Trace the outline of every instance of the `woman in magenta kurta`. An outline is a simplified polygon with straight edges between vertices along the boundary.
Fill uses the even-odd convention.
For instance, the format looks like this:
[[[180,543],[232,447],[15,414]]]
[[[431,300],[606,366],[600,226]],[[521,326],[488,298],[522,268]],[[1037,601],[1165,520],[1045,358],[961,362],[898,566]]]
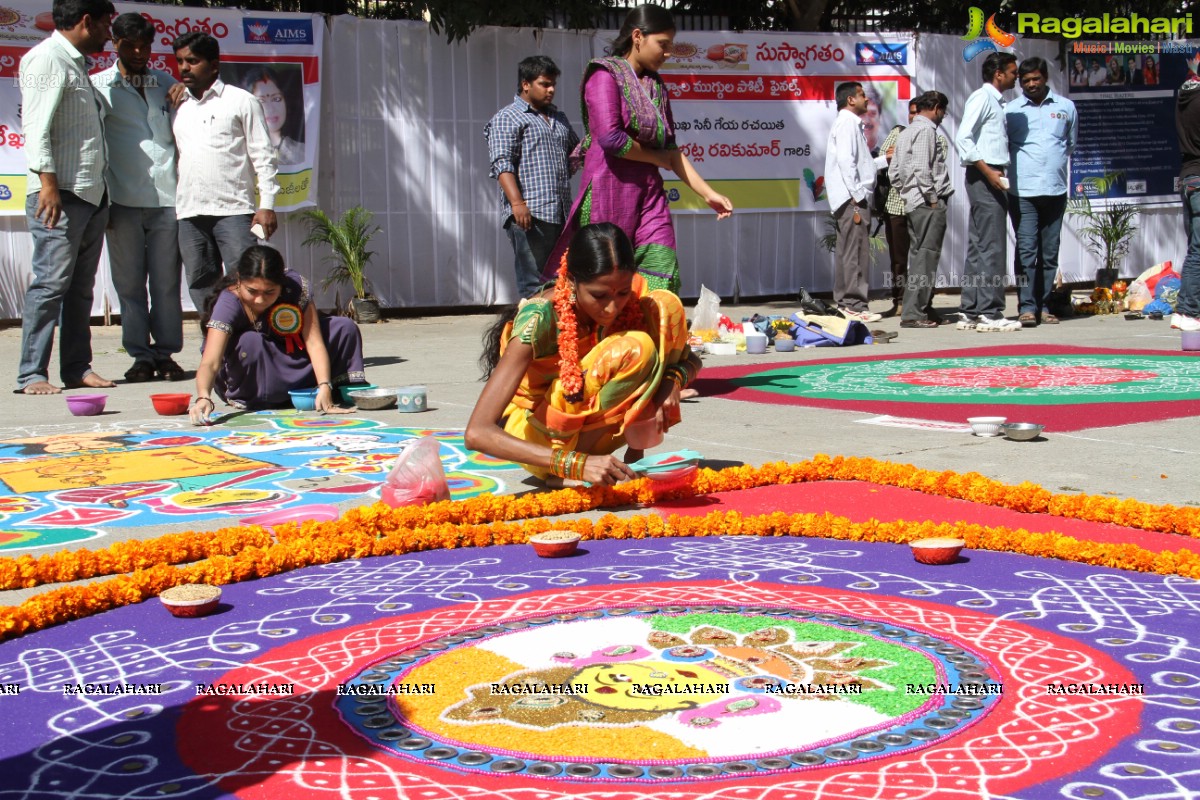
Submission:
[[[719,220],[733,213],[730,199],[714,191],[695,170],[688,158],[676,146],[667,88],[657,72],[671,53],[675,30],[671,14],[659,6],[643,5],[629,12],[609,55],[588,64],[582,83],[583,117],[586,135],[575,155],[583,157],[582,190],[554,253],[547,262],[547,269],[555,267],[575,231],[587,224],[610,221],[621,227],[634,243],[637,267],[651,289],[663,288],[678,293],[680,286],[676,244],[660,168],[672,171],[718,213]]]

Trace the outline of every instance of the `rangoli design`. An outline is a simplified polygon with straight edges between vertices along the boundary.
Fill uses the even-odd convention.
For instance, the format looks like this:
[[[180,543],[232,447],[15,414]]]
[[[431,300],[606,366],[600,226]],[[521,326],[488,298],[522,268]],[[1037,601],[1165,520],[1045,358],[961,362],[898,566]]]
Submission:
[[[462,431],[391,426],[376,420],[352,417],[313,417],[286,410],[234,416],[244,424],[207,429],[184,426],[163,428],[164,421],[124,423],[119,430],[101,422],[94,430],[28,431],[0,440],[0,493],[0,527],[0,551],[60,546],[104,535],[103,528],[140,526],[175,522],[200,523],[235,519],[306,504],[378,500],[380,486],[402,448],[420,436],[437,438],[452,497],[457,499],[506,490],[505,478],[518,476],[515,465],[467,450]]]
[[[543,562],[521,545],[344,562],[224,587],[223,608],[211,617],[178,620],[152,600],[0,644],[0,688],[6,727],[0,750],[14,800],[58,796],[277,798],[560,798],[846,798],[1104,797],[1126,800],[1185,796],[1194,782],[1195,716],[1200,703],[1194,641],[1200,597],[1197,582],[977,550],[953,568],[919,566],[900,546],[781,538],[717,537],[588,542],[582,557]],[[808,686],[862,686],[861,693],[770,693],[775,681]],[[718,687],[634,697],[632,684]],[[155,686],[158,694],[115,692],[115,685]],[[971,691],[974,679],[1003,688],[997,693]],[[587,688],[570,694],[540,688],[575,684]]]

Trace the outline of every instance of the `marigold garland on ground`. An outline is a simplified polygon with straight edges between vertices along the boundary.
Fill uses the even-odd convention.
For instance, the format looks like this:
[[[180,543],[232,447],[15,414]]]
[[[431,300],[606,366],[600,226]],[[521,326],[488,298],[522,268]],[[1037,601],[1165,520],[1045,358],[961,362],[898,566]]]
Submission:
[[[483,495],[466,500],[395,509],[379,504],[349,510],[340,521],[283,527],[278,536],[303,535],[309,530],[339,531],[346,526],[381,535],[440,524],[470,524],[529,519],[651,503],[666,498],[679,498],[772,485],[834,480],[865,481],[1030,513],[1039,513],[1200,538],[1200,509],[1148,504],[1141,501],[1084,495],[1057,495],[1029,482],[1013,486],[973,473],[938,472],[873,459],[819,456],[807,461],[698,471],[692,484],[664,489],[646,478],[610,487],[576,488],[517,496]],[[272,538],[258,527],[231,527],[212,532],[171,534],[150,540],[120,542],[102,550],[65,551],[36,558],[29,556],[0,559],[0,591],[130,572],[158,564],[184,564],[211,555],[230,555],[250,546],[264,547]]]
[[[19,605],[0,608],[0,640],[153,597],[172,586],[196,582],[220,585],[278,574],[299,568],[357,558],[403,554],[427,550],[518,543],[552,528],[567,528],[591,540],[730,535],[771,536],[802,536],[853,541],[903,543],[935,535],[966,539],[967,548],[1011,552],[1131,570],[1200,578],[1200,554],[1191,551],[1155,552],[1134,545],[1084,542],[1056,533],[1041,533],[964,523],[852,521],[832,514],[787,514],[782,512],[748,517],[736,512],[715,512],[701,518],[673,516],[665,520],[655,513],[625,519],[609,513],[597,521],[582,519],[553,521],[548,519],[484,524],[435,523],[417,528],[382,530],[340,522],[287,527],[275,543],[250,544],[231,554],[219,554],[183,567],[158,564],[88,586],[69,586],[40,594]],[[380,508],[376,505],[360,516],[370,516]]]

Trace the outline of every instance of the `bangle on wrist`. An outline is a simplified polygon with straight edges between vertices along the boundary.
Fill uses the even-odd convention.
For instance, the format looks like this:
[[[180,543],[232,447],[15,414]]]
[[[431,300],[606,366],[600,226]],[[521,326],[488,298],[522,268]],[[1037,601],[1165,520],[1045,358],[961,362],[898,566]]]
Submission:
[[[196,404],[202,401],[206,401],[215,406],[215,404],[210,397],[198,396],[193,399],[193,404]]]
[[[330,381],[321,381],[317,383],[317,387],[325,386],[330,388],[332,390],[333,387]]]

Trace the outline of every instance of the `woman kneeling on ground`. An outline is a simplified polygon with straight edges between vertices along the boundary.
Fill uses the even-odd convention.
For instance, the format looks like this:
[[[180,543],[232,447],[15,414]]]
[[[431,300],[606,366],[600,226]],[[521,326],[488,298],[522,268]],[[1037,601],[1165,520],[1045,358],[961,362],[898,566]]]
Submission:
[[[208,300],[200,322],[203,333],[202,360],[196,374],[196,396],[188,411],[193,424],[208,424],[214,408],[213,391],[230,405],[242,409],[278,408],[290,406],[289,390],[317,387],[315,407],[318,412],[337,411],[333,391],[334,384],[365,383],[361,336],[356,324],[348,318],[321,316],[310,299],[307,281],[296,272],[286,269],[281,253],[272,248],[258,245],[245,250],[234,273],[220,282]]]
[[[680,391],[695,379],[701,364],[687,345],[687,324],[679,297],[663,289],[647,292],[645,282],[638,274],[632,245],[624,232],[611,222],[581,227],[561,260],[555,284],[509,311],[487,333],[482,361],[487,382],[466,429],[466,446],[489,455],[522,463],[528,471],[552,483],[585,481],[595,484],[611,484],[637,476],[627,463],[642,458],[642,451],[628,447],[624,462],[610,454],[626,443],[626,426],[641,420],[654,420],[663,432],[680,420]]]

